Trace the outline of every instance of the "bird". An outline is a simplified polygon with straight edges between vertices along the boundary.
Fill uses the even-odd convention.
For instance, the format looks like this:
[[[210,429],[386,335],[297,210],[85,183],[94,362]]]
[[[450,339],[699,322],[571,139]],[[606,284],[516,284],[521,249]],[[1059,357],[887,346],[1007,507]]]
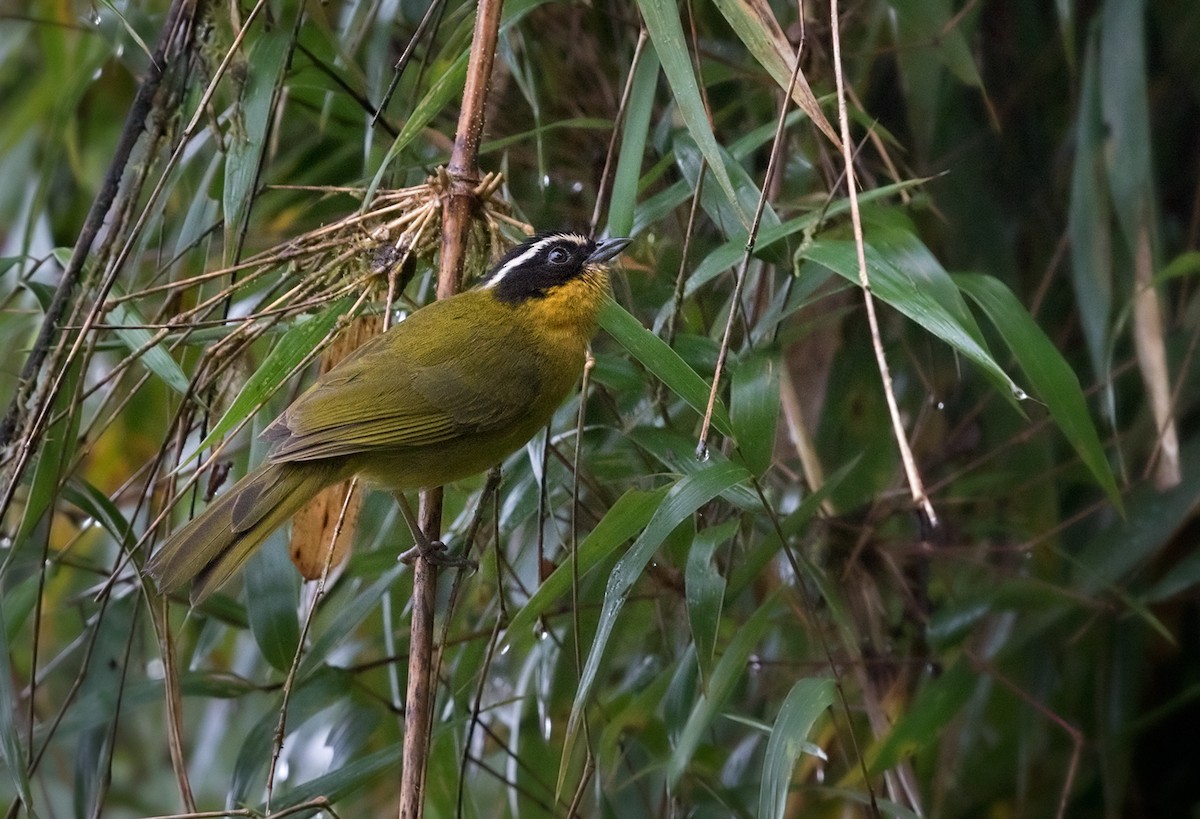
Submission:
[[[261,436],[273,446],[265,461],[209,504],[202,513],[173,533],[145,564],[144,571],[163,595],[191,583],[190,602],[198,605],[237,572],[258,545],[325,487],[357,476],[370,486],[398,493],[445,484],[487,470],[521,447],[546,425],[579,378],[600,311],[609,294],[608,268],[631,241],[623,237],[597,240],[573,231],[538,234],[508,250],[476,287],[424,306],[365,344],[318,379],[266,428]]]

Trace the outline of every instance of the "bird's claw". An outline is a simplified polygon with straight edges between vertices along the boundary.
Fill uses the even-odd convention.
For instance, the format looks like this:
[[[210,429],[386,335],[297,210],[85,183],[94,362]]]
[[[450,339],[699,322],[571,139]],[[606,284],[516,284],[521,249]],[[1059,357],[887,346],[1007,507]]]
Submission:
[[[477,563],[472,559],[447,554],[447,547],[445,543],[439,540],[419,543],[401,554],[399,558],[401,562],[411,564],[419,558],[423,558],[433,564],[443,567],[477,568]]]

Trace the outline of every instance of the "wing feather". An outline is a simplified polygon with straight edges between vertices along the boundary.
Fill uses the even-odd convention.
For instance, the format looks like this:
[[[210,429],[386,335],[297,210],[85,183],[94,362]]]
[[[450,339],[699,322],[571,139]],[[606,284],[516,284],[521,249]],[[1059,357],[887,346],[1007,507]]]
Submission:
[[[523,343],[521,325],[502,321],[490,327],[478,326],[478,305],[461,298],[428,306],[365,345],[311,386],[263,434],[278,445],[270,459],[275,462],[307,461],[345,456],[381,449],[435,445],[465,435],[502,429],[528,413],[538,394],[540,361],[535,355],[520,355],[513,351],[533,348]],[[493,378],[496,372],[506,372],[506,378]]]

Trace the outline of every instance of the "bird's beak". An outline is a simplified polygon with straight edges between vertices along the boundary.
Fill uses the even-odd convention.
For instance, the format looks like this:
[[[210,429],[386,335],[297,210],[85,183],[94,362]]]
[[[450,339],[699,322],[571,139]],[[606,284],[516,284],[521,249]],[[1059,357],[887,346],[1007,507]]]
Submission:
[[[586,263],[590,264],[607,262],[619,255],[631,242],[631,238],[611,238],[597,243],[595,249],[590,256],[586,259]]]

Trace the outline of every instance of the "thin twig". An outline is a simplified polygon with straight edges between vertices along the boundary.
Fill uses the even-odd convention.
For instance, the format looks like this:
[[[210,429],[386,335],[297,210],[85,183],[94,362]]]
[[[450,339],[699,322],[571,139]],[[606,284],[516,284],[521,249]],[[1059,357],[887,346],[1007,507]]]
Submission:
[[[848,192],[860,283],[863,293],[873,347],[884,390],[895,437],[901,456],[913,499],[930,530],[936,530],[939,524],[936,513],[926,493],[906,436],[883,347],[865,259],[865,247],[853,163],[840,44],[838,0],[830,0],[832,49],[845,176]]]

